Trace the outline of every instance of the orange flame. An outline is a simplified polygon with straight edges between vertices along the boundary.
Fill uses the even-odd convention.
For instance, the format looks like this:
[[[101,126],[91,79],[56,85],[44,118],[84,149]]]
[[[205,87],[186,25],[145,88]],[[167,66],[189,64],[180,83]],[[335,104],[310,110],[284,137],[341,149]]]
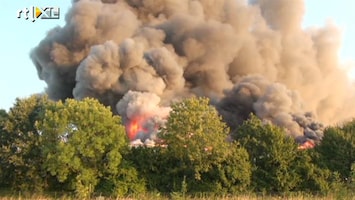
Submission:
[[[307,140],[307,141],[300,145],[298,148],[300,150],[310,149],[315,147],[315,143],[311,140]]]
[[[137,117],[132,119],[131,119],[126,126],[126,131],[128,136],[131,141],[137,138],[137,134],[141,132],[145,133],[148,131],[144,129],[142,125],[146,120],[144,117]]]
[[[130,121],[129,122],[126,128],[127,134],[130,140],[131,140],[135,139],[137,134],[139,130],[139,126],[140,126],[137,119],[134,119]]]
[[[139,127],[139,125],[137,121],[135,120],[131,122],[130,127],[129,133],[130,131],[130,133],[134,133],[138,131]]]

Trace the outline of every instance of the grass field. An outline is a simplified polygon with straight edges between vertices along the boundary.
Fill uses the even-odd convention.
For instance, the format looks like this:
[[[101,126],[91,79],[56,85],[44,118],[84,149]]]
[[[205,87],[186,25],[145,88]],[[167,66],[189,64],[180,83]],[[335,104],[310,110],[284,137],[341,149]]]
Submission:
[[[158,200],[355,200],[355,196],[353,193],[339,194],[330,194],[326,196],[317,196],[305,194],[295,194],[283,196],[254,195],[254,194],[247,195],[233,196],[210,196],[202,195],[193,197],[191,196],[185,196],[179,193],[173,193],[169,195],[162,195],[158,193],[148,193],[146,194],[123,198],[112,198],[104,197],[99,195],[89,199],[96,200]],[[52,200],[56,199],[61,200],[71,200],[78,199],[74,196],[69,194],[60,194],[56,193],[46,194],[26,194],[19,192],[15,194],[7,191],[0,191],[0,200],[25,200],[29,199],[34,200]]]

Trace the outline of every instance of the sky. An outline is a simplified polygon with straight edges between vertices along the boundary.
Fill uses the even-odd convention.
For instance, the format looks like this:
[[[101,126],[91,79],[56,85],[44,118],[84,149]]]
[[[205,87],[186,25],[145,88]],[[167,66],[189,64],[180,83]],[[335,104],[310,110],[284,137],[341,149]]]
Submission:
[[[2,76],[0,80],[0,109],[8,109],[13,106],[16,98],[23,98],[35,93],[39,93],[43,92],[46,86],[44,81],[39,80],[36,69],[29,57],[30,50],[36,46],[51,28],[64,25],[64,18],[65,14],[71,5],[71,0],[15,0],[11,1],[2,1],[2,11],[0,15],[0,23],[3,28],[0,34],[2,41],[0,48],[0,55],[2,72]],[[342,46],[339,55],[343,63],[352,63],[350,65],[355,67],[355,37],[350,37],[355,35],[355,0],[305,0],[306,6],[306,11],[303,26],[305,28],[314,26],[318,27],[322,26],[330,20],[339,27],[342,32],[343,37]],[[18,10],[31,7],[33,6],[44,7],[60,7],[60,19],[37,20],[34,22],[17,17]],[[349,74],[355,81],[355,68],[349,69]]]

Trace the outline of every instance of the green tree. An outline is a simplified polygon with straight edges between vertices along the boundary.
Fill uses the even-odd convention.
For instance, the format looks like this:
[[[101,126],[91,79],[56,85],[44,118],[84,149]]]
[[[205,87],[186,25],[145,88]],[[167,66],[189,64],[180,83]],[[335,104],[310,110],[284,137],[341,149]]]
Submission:
[[[6,120],[7,120],[8,116],[8,114],[6,110],[2,109],[0,109],[0,125],[3,129],[4,126],[3,125]]]
[[[320,144],[315,149],[319,154],[319,164],[323,167],[327,168],[333,172],[339,172],[342,179],[345,180],[351,177],[351,167],[355,162],[355,120],[354,120],[345,124],[341,127],[329,127],[324,131],[324,135]]]
[[[141,189],[142,183],[138,180],[136,171],[123,158],[123,154],[127,152],[128,142],[124,128],[121,124],[121,120],[119,116],[113,116],[109,108],[103,106],[96,100],[87,98],[81,101],[69,99],[63,103],[59,102],[54,105],[49,107],[46,111],[44,120],[37,124],[38,129],[41,130],[45,142],[43,148],[43,155],[45,159],[44,168],[49,171],[52,175],[57,177],[58,181],[65,183],[71,189],[75,191],[78,197],[85,198],[91,195],[93,192],[98,191],[116,195],[121,195]]]
[[[173,104],[171,113],[165,127],[159,136],[166,142],[167,149],[163,151],[165,158],[165,163],[170,163],[164,174],[170,178],[170,183],[172,191],[182,191],[186,185],[186,190],[190,192],[233,192],[245,190],[250,182],[250,167],[247,152],[235,143],[230,143],[226,142],[227,134],[229,130],[223,122],[214,107],[210,106],[207,98],[190,98],[179,103]]]
[[[1,149],[1,148],[6,142],[6,136],[8,135],[5,130],[5,122],[6,122],[8,118],[8,112],[7,114],[6,110],[0,109],[0,151]],[[8,173],[9,174],[7,170],[7,165],[5,160],[3,157],[2,152],[1,150],[0,153],[0,187],[5,187],[9,178],[7,178]]]
[[[1,123],[3,127],[1,135],[1,163],[2,169],[6,175],[3,180],[3,183],[16,190],[27,191],[42,191],[46,186],[46,175],[41,166],[43,162],[41,155],[41,134],[35,126],[35,123],[42,120],[43,113],[47,105],[51,103],[46,96],[40,96],[34,95],[30,97],[22,99],[17,99],[14,105],[10,110],[7,117],[2,111],[2,118],[5,117],[6,121]]]
[[[127,159],[131,161],[135,164],[136,168],[137,169],[142,180],[144,180],[146,184],[148,190],[151,191],[169,192],[173,189],[172,179],[173,178],[167,175],[170,168],[175,165],[174,160],[170,159],[166,152],[166,148],[158,146],[152,147],[146,147],[141,146],[137,147],[132,147],[129,154],[127,155]]]
[[[243,147],[246,148],[249,154],[252,167],[252,185],[255,191],[273,193],[282,193],[290,191],[297,186],[300,181],[300,177],[298,173],[294,168],[297,163],[297,152],[298,154],[297,146],[293,138],[286,136],[284,130],[278,127],[268,123],[264,123],[254,115],[251,115],[249,119],[242,124],[237,129],[232,135],[233,138],[240,142]]]
[[[295,189],[295,191],[317,194],[326,194],[333,189],[332,183],[335,177],[333,173],[330,170],[322,168],[318,165],[317,160],[318,155],[314,149],[309,149],[305,151],[298,151],[296,159],[296,165],[291,167],[299,174],[301,179],[300,182]]]

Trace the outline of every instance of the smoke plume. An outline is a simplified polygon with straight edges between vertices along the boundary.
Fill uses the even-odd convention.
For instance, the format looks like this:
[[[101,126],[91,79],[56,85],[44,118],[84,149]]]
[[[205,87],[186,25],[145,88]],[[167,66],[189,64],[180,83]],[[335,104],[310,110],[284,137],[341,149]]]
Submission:
[[[170,102],[193,96],[204,96],[209,97],[229,126],[234,128],[244,120],[252,112],[262,119],[284,127],[288,133],[301,141],[306,139],[321,140],[323,126],[320,122],[327,124],[336,123],[355,116],[355,107],[349,106],[354,100],[354,87],[350,84],[338,58],[338,53],[341,42],[340,33],[335,25],[329,23],[322,27],[305,29],[301,27],[304,10],[304,0],[255,0],[247,2],[246,0],[74,0],[72,6],[66,16],[66,24],[62,27],[57,27],[48,32],[47,36],[31,51],[31,57],[41,79],[48,84],[46,91],[53,100],[69,98],[81,99],[85,97],[93,97],[110,106],[115,113],[121,115],[128,126],[143,132],[156,130],[152,124],[159,123],[166,117]],[[129,124],[135,120],[139,126]],[[143,134],[144,139],[151,137]],[[142,116],[145,122],[139,122]]]

